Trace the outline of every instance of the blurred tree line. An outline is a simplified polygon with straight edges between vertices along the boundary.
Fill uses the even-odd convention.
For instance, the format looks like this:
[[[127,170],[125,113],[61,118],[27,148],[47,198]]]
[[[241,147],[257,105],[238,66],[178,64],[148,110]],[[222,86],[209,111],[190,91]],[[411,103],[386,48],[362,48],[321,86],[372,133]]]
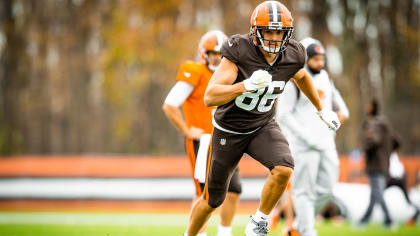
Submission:
[[[249,19],[253,9],[261,1],[249,0],[238,1],[230,0],[168,0],[164,1],[144,0],[1,0],[0,8],[0,154],[43,154],[112,153],[135,154],[168,154],[183,153],[183,139],[169,123],[161,110],[161,106],[169,90],[174,83],[177,69],[185,59],[196,59],[198,39],[209,29],[221,29],[229,35],[249,33]],[[360,146],[359,140],[364,113],[364,105],[373,97],[377,97],[383,104],[384,112],[390,119],[395,130],[402,140],[404,153],[420,153],[420,29],[420,0],[354,0],[350,1],[328,0],[282,0],[294,17],[295,29],[294,38],[300,40],[309,35],[321,40],[327,48],[328,68],[335,83],[349,106],[351,118],[339,132],[337,140],[340,152],[347,152]]]

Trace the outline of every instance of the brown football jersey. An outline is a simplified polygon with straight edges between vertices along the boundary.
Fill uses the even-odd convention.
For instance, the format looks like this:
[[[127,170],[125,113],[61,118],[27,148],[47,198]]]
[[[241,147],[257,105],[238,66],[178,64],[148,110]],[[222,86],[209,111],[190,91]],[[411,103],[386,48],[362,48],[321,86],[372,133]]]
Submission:
[[[259,48],[253,44],[252,38],[248,35],[234,35],[223,44],[221,51],[223,56],[233,62],[238,68],[238,75],[234,83],[237,83],[249,78],[254,72],[261,69],[269,72],[272,76],[272,82],[270,86],[260,89],[256,91],[242,94],[226,104],[218,106],[214,116],[215,125],[228,130],[241,133],[251,132],[263,126],[273,119],[275,113],[277,96],[283,91],[285,84],[305,65],[305,50],[302,44],[290,38],[287,48],[277,58],[274,64],[270,65],[266,60]]]

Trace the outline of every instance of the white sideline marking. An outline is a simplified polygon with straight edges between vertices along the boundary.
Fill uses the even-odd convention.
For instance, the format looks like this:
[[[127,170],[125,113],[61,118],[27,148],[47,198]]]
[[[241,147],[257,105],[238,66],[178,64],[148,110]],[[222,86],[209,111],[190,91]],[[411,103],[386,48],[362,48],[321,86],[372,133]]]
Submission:
[[[183,199],[188,200],[193,198],[194,192],[194,186],[191,178],[163,178],[141,179],[93,178],[14,178],[12,179],[0,179],[0,198],[32,198],[67,199],[132,199],[136,200],[147,199],[161,200],[174,199]],[[243,192],[241,196],[242,200],[255,200],[259,199],[260,195],[265,179],[261,178],[252,179],[244,178],[242,180]]]
[[[105,214],[89,213],[28,213],[2,212],[0,215],[0,224],[34,224],[57,225],[93,225],[130,226],[179,226],[186,226],[188,221],[188,214],[134,214],[136,213],[125,214],[103,213]],[[233,224],[235,226],[244,226],[248,223],[249,217],[248,215],[236,215]],[[219,217],[217,214],[212,216],[208,224],[216,227],[219,222]]]

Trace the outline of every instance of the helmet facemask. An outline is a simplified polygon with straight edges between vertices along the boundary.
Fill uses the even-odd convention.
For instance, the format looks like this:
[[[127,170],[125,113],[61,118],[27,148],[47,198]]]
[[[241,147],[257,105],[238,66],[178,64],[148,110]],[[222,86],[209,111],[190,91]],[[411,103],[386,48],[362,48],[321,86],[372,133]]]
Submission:
[[[206,51],[204,54],[205,59],[206,63],[207,66],[210,71],[214,72],[218,68],[220,64],[220,59],[219,62],[217,65],[212,64],[211,61],[209,53],[210,54],[219,54],[221,58],[220,50],[214,51]]]
[[[292,35],[293,29],[293,27],[269,26],[252,26],[251,29],[251,36],[255,37],[257,42],[257,46],[258,46],[268,53],[275,54],[282,52],[287,48],[288,42]],[[284,32],[282,40],[271,40],[265,39],[262,32],[264,30],[275,30]],[[268,43],[267,47],[264,43],[265,42],[269,42]]]

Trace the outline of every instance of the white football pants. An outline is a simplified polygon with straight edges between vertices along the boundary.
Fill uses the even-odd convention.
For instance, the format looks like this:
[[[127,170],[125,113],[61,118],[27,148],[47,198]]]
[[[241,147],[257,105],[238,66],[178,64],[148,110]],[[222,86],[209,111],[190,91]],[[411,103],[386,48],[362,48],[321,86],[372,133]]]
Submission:
[[[295,222],[295,226],[302,236],[316,236],[317,232],[314,227],[315,223],[315,217],[318,212],[322,210],[331,198],[333,186],[338,182],[338,166],[339,162],[336,150],[317,151],[309,150],[307,151],[300,151],[292,152],[295,163],[294,171],[292,177],[292,196],[296,215]]]

